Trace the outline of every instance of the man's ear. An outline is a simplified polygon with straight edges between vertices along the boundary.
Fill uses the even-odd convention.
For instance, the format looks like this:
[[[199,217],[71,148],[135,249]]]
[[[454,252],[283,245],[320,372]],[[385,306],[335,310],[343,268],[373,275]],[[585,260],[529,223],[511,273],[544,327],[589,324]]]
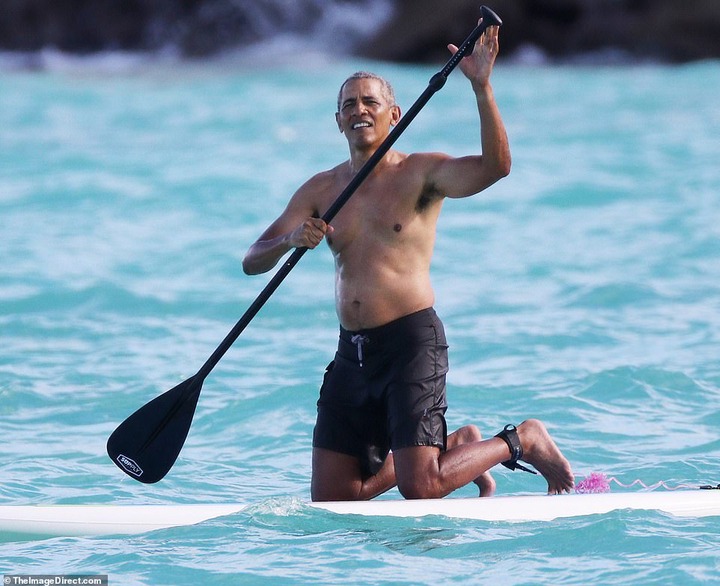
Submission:
[[[340,113],[336,111],[335,116],[336,122],[340,133],[343,133],[343,130],[341,124]]]
[[[400,119],[402,115],[401,108],[397,105],[395,105],[391,107],[391,125],[394,126],[397,124]]]

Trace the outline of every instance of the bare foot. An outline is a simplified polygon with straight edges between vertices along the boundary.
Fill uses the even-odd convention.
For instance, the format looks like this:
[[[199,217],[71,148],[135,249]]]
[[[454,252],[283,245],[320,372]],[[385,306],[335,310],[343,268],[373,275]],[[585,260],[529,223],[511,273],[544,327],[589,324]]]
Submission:
[[[493,496],[495,492],[496,486],[495,480],[489,472],[486,472],[473,481],[478,486],[479,490],[479,497],[488,497]]]
[[[529,419],[517,426],[518,436],[524,452],[522,459],[532,465],[544,476],[548,483],[548,494],[559,494],[570,492],[574,486],[574,476],[569,462],[563,455],[547,431],[543,423],[535,419]]]

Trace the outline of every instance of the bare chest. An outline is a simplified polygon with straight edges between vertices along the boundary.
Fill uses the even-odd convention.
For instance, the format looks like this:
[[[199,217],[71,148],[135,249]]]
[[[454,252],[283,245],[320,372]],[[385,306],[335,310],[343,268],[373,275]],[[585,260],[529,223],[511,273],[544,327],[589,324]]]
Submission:
[[[407,245],[427,234],[428,229],[433,230],[442,201],[431,194],[425,193],[422,185],[411,174],[397,173],[369,177],[357,190],[331,223],[334,229],[332,236],[328,238],[328,243],[335,254],[339,254],[348,249],[359,246],[368,247],[375,246],[398,247]]]

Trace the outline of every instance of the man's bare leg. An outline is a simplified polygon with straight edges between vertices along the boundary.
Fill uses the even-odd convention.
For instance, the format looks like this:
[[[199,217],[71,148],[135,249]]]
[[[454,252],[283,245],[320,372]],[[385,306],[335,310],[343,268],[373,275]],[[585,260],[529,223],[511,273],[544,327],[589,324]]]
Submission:
[[[447,449],[449,450],[463,444],[482,441],[482,436],[478,428],[473,425],[469,425],[460,428],[448,436],[447,441]],[[486,471],[472,481],[479,487],[479,496],[484,497],[489,497],[494,495],[496,487],[495,481],[489,471]]]
[[[395,486],[395,474],[393,453],[389,454],[380,471],[376,475],[363,479],[359,460],[352,456],[320,448],[313,448],[312,463],[311,500],[316,501],[331,501],[366,500],[371,499],[387,491]]]
[[[312,501],[347,500],[369,500],[396,486],[396,480],[393,453],[389,454],[381,470],[377,475],[363,479],[360,470],[360,465],[356,458],[343,454],[316,448],[313,452],[313,470],[311,491]],[[482,441],[482,435],[475,425],[467,425],[448,435],[447,442],[447,449],[453,449],[463,444]],[[485,471],[472,481],[478,486],[480,496],[485,497],[493,496],[496,489],[496,483],[489,471]]]
[[[389,454],[379,473],[363,480],[358,460],[351,456],[323,449],[315,448],[313,452],[313,469],[311,491],[312,501],[345,500],[367,500],[379,495],[394,487],[396,483],[393,453]],[[463,444],[482,441],[482,435],[475,425],[467,425],[450,434],[447,439],[447,450],[452,449]],[[485,471],[472,481],[479,487],[480,497],[492,496],[495,492],[496,484],[489,471]]]
[[[351,456],[318,448],[313,449],[312,501],[341,500],[366,500],[388,491],[400,479],[400,492],[407,498],[440,498],[473,481],[479,488],[481,496],[491,496],[495,490],[495,482],[489,472],[490,468],[510,458],[505,440],[495,437],[483,440],[476,426],[465,426],[448,436],[448,450],[442,453],[437,447],[421,446],[403,449],[389,455],[379,473],[368,478],[362,479],[359,460]],[[547,479],[549,495],[570,492],[574,484],[574,477],[569,463],[562,454],[540,421],[531,419],[520,424],[517,428],[518,437],[524,450],[523,460],[535,467]]]
[[[435,447],[423,446],[405,448],[395,453],[395,468],[399,491],[407,498],[441,498],[462,486],[475,481],[495,465],[509,459],[509,448],[503,439],[494,437],[486,440],[461,444],[444,452]],[[569,463],[562,454],[541,422],[537,420],[527,420],[517,427],[518,438],[524,450],[523,460],[534,466],[547,480],[549,494],[557,494],[570,491],[574,485],[574,477]]]

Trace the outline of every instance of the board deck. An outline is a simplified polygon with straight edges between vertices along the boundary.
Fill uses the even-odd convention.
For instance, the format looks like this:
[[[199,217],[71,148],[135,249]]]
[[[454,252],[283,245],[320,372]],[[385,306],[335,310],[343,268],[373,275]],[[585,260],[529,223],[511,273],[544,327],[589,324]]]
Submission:
[[[541,495],[499,496],[487,499],[473,498],[454,498],[419,500],[379,500],[360,502],[305,503],[300,505],[341,515],[354,515],[416,518],[434,516],[483,521],[508,522],[552,521],[556,519],[607,513],[618,510],[654,510],[680,517],[720,516],[720,490],[680,490],[672,492],[633,492],[551,496]],[[0,505],[0,535],[21,537],[46,536],[82,536],[135,534],[172,527],[193,525],[207,520],[237,513],[249,508],[247,503],[227,503],[221,504],[135,505]]]

